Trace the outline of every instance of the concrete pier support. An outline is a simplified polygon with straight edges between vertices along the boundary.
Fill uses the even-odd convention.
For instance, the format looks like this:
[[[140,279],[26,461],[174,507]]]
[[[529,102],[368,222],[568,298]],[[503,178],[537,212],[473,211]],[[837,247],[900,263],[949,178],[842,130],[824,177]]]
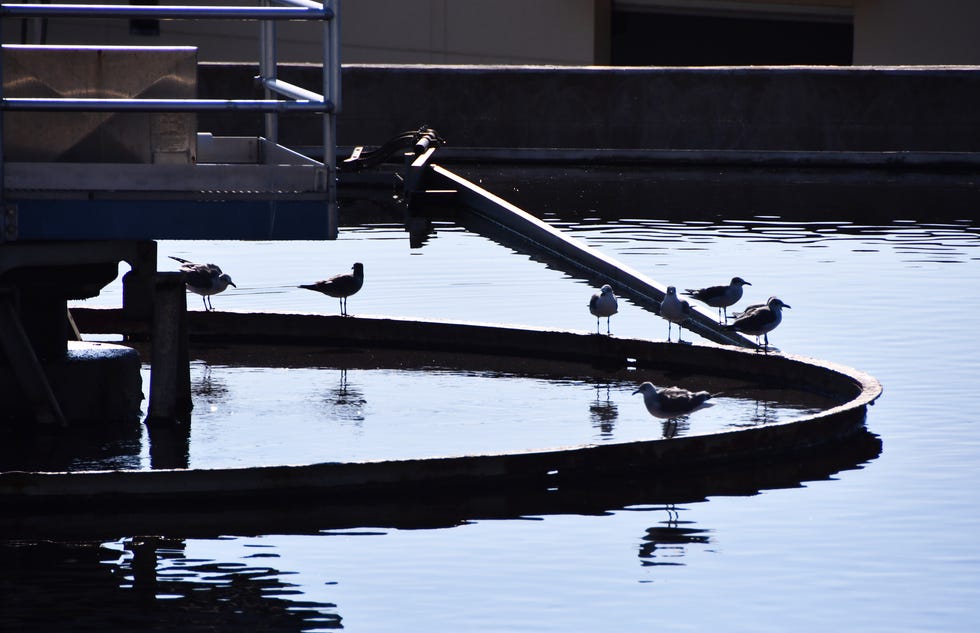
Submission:
[[[184,273],[157,273],[155,280],[155,295],[152,331],[152,342],[149,410],[146,423],[150,426],[189,422],[192,406],[190,385],[185,280]]]

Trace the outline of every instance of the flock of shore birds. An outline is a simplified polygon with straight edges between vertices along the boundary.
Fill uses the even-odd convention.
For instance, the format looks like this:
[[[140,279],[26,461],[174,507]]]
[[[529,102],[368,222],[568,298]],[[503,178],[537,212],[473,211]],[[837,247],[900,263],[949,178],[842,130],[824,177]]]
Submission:
[[[764,304],[749,305],[745,310],[733,314],[730,324],[727,309],[742,299],[744,286],[752,284],[736,275],[727,285],[710,286],[698,289],[686,289],[684,294],[719,311],[719,323],[726,329],[756,337],[757,350],[769,351],[768,333],[779,325],[782,319],[782,308],[792,308],[774,295]],[[649,382],[644,382],[633,394],[642,394],[646,408],[653,416],[671,418],[687,414],[705,405],[714,394],[704,391],[692,391],[679,387],[658,387]],[[670,343],[672,326],[676,324],[678,331],[678,342],[682,342],[682,324],[690,318],[692,308],[687,301],[678,297],[676,287],[669,286],[660,305],[660,316],[668,321],[668,339]],[[607,334],[610,333],[610,317],[618,312],[618,302],[611,286],[607,284],[591,297],[589,304],[590,313],[596,317],[597,335],[602,317],[607,318]]]
[[[779,325],[782,319],[782,309],[791,307],[773,295],[765,304],[750,305],[745,310],[733,314],[729,323],[728,309],[742,299],[744,286],[752,284],[736,275],[728,284],[695,289],[686,289],[684,295],[719,310],[719,322],[724,328],[756,337],[757,349],[769,351],[768,333]],[[692,391],[679,387],[657,387],[649,382],[643,382],[633,394],[642,394],[645,406],[651,415],[670,419],[688,414],[704,406],[714,394],[704,391]],[[223,273],[219,266],[210,263],[201,264],[170,256],[180,264],[180,270],[184,272],[187,290],[202,296],[206,312],[212,310],[211,297],[226,290],[228,286],[237,287],[228,274]],[[354,264],[350,273],[345,273],[298,287],[322,293],[340,300],[340,314],[347,317],[347,299],[362,288],[364,280],[364,265],[358,262]],[[669,322],[667,341],[671,342],[672,327],[677,324],[679,344],[681,340],[682,324],[690,318],[692,308],[687,300],[678,298],[676,287],[669,285],[660,306],[660,316]],[[607,318],[607,334],[610,334],[610,317],[618,312],[618,302],[611,286],[607,284],[591,297],[588,305],[590,313],[596,317],[597,334],[600,334],[600,319]]]

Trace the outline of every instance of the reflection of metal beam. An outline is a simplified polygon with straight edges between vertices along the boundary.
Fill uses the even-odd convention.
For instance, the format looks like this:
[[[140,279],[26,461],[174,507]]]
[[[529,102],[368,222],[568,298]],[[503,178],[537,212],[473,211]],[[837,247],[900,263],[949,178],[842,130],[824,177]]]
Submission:
[[[592,248],[556,229],[541,220],[448,170],[437,165],[431,165],[429,184],[440,189],[455,189],[460,203],[506,232],[511,234],[532,254],[542,254],[557,261],[566,271],[586,275],[589,279],[611,284],[617,293],[628,298],[638,305],[659,314],[659,306],[665,295],[666,287],[628,266]],[[713,315],[692,304],[690,318],[684,323],[684,327],[707,339],[717,343],[750,347],[754,346],[747,338],[722,328]]]

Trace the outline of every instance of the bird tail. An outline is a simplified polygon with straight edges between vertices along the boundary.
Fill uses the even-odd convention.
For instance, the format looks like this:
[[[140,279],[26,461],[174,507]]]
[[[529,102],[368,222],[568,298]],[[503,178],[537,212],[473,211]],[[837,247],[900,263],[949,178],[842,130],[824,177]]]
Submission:
[[[193,263],[188,260],[184,259],[174,256],[168,256],[172,259],[181,263],[187,264],[191,263]]]
[[[296,286],[299,288],[311,290],[315,290],[317,289],[315,285],[311,284],[305,284],[307,285],[302,285]]]

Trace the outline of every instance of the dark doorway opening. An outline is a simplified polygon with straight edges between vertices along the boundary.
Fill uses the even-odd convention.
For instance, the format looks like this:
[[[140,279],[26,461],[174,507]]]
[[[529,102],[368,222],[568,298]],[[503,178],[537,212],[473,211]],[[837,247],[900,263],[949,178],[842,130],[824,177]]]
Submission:
[[[611,61],[612,65],[697,66],[763,65],[851,65],[853,56],[853,24],[847,21],[730,17],[706,15],[686,15],[640,11],[613,11],[611,28]]]

